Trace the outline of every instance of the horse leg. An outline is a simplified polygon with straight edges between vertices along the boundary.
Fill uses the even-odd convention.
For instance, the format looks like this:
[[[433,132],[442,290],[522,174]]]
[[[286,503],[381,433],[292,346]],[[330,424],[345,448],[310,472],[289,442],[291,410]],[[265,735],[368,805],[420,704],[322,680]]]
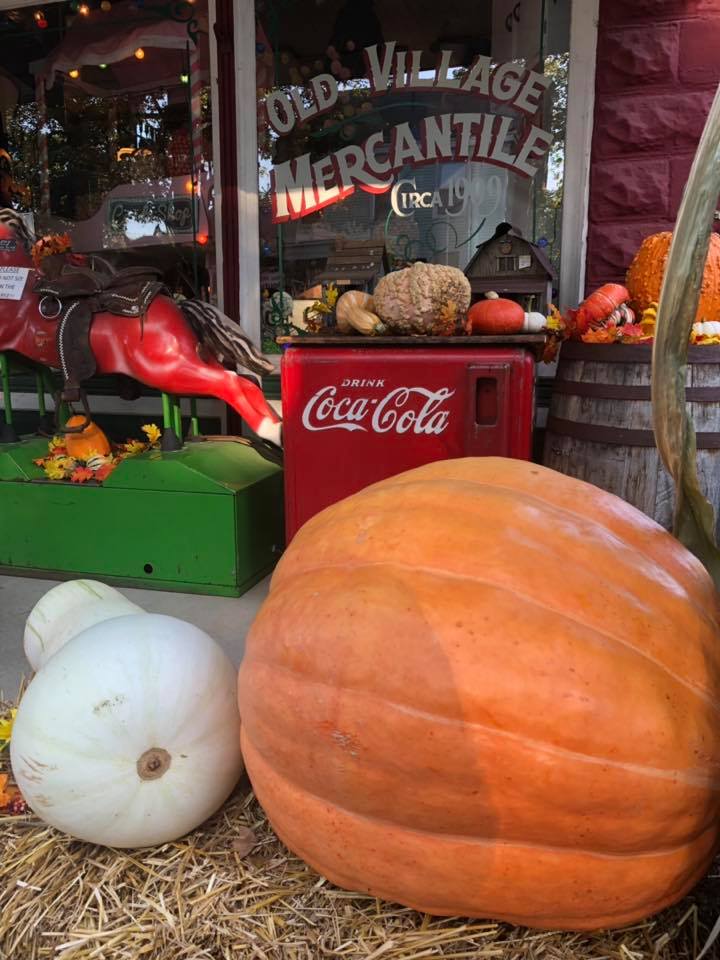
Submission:
[[[12,443],[17,442],[19,438],[13,425],[12,405],[9,376],[9,361],[6,353],[0,352],[0,378],[2,382],[2,388],[4,408],[4,414],[3,421],[0,425],[0,443]]]
[[[201,369],[194,368],[190,377],[186,381],[181,377],[177,378],[175,389],[179,395],[210,395],[225,401],[234,409],[258,436],[277,446],[281,446],[281,421],[266,400],[261,388],[253,381],[238,375],[220,366],[203,365]]]
[[[260,387],[253,381],[226,371],[228,379],[229,395],[228,401],[259,437],[279,447],[282,445],[282,424],[280,419],[267,401]]]

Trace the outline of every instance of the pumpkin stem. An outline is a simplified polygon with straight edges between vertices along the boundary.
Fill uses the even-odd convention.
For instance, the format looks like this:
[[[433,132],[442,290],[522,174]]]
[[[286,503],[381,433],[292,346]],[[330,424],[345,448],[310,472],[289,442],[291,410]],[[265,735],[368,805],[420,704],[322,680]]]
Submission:
[[[652,401],[655,438],[660,455],[675,484],[674,534],[704,565],[720,590],[720,552],[716,544],[714,509],[701,492],[697,476],[695,431],[686,407],[685,390],[689,341],[698,306],[716,206],[720,189],[720,87],[718,87],[696,154],[684,194],[673,234],[658,307],[652,362]]]
[[[158,779],[163,776],[170,766],[172,758],[169,752],[162,748],[154,747],[145,751],[137,761],[136,767],[140,779],[145,780],[149,780]]]

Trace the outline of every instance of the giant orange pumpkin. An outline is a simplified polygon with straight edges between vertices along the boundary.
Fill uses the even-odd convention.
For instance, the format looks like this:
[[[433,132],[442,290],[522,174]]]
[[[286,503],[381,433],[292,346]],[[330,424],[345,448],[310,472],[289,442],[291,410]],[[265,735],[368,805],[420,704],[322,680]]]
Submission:
[[[80,433],[65,433],[65,446],[69,455],[77,459],[85,460],[94,453],[105,456],[110,453],[110,444],[104,432],[94,422],[90,422]],[[67,426],[72,427],[80,426],[86,418],[80,415],[74,415],[67,422]]]
[[[631,301],[640,312],[659,300],[661,288],[672,237],[671,232],[662,232],[648,237],[644,240],[629,267],[626,278],[626,285],[630,295]],[[720,320],[720,236],[713,233],[710,238],[710,244],[704,272],[696,321],[713,321]]]
[[[317,515],[297,534],[276,570],[270,593],[250,632],[239,682],[244,757],[255,791],[279,836],[294,851],[334,883],[436,914],[487,917],[544,928],[591,929],[635,921],[677,900],[704,875],[717,848],[720,819],[720,643],[715,589],[701,564],[669,534],[625,502],[582,482],[526,462],[488,458],[437,462],[375,485]]]

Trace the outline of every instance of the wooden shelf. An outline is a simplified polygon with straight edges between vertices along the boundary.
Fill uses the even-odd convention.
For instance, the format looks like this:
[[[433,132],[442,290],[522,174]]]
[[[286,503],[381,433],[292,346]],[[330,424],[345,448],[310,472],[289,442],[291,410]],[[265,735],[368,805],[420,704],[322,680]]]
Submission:
[[[283,346],[324,347],[330,346],[339,347],[382,347],[393,346],[410,348],[415,347],[446,347],[519,346],[533,348],[539,348],[546,342],[543,334],[528,334],[444,337],[418,335],[396,336],[364,336],[359,334],[354,336],[334,335],[318,335],[277,337],[276,342]]]

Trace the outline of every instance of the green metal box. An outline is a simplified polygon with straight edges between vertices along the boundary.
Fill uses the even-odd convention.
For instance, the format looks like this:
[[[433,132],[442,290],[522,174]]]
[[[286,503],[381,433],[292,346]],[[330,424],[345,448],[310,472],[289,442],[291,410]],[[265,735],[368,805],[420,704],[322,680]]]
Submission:
[[[49,481],[32,461],[47,454],[47,440],[31,439],[0,447],[0,572],[63,579],[89,575],[118,585],[237,597],[270,572],[279,557],[284,541],[282,469],[264,459],[251,447],[231,441],[191,442],[175,453],[152,451],[123,461],[102,485]]]

